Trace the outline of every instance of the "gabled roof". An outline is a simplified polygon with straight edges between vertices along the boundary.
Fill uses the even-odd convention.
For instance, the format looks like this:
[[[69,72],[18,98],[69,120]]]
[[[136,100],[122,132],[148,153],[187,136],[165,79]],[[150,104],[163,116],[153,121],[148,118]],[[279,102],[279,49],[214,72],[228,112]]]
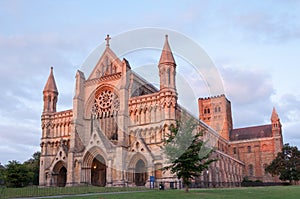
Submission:
[[[269,125],[265,125],[242,128],[234,129],[230,132],[230,141],[236,141],[253,139],[269,137],[272,137],[272,126],[270,123]]]
[[[50,74],[47,81],[43,91],[46,92],[50,92],[48,91],[53,92],[58,93],[58,92],[55,80],[53,73],[53,67],[51,67],[50,72]]]
[[[175,60],[172,53],[170,46],[168,42],[168,35],[165,36],[165,41],[161,56],[160,58],[159,65],[165,63],[170,63],[176,65]]]
[[[108,34],[107,36],[106,41],[107,42],[106,47],[104,51],[98,61],[90,75],[89,74],[88,80],[96,78],[99,78],[97,73],[100,71],[104,72],[104,70],[107,70],[107,64],[110,63],[110,64],[114,63],[114,65],[118,67],[116,72],[120,72],[121,71],[122,63],[121,61],[115,53],[111,50],[109,42],[110,38]]]

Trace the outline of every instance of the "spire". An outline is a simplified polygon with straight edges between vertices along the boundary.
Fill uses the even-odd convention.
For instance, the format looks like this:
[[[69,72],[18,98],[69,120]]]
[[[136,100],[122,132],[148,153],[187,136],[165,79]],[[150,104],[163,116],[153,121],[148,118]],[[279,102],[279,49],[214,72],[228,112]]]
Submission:
[[[160,58],[159,65],[165,63],[170,63],[176,65],[171,49],[169,45],[168,39],[168,35],[165,35],[165,41],[161,56]]]
[[[47,81],[43,91],[44,101],[44,107],[43,112],[47,113],[56,112],[56,107],[58,96],[58,92],[53,74],[53,67],[51,67],[50,74]]]
[[[53,73],[53,67],[51,67],[50,74],[47,81],[45,86],[43,92],[47,92],[48,91],[58,93],[58,92],[55,81]]]
[[[278,113],[277,112],[274,106],[273,109],[271,117],[271,121],[275,121],[279,119]]]

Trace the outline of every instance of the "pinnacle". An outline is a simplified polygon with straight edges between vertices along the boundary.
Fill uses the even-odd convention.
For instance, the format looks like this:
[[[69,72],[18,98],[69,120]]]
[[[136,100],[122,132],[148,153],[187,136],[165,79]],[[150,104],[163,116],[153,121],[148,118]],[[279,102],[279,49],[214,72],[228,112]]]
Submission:
[[[170,63],[176,65],[171,49],[168,41],[168,35],[165,36],[165,41],[161,56],[160,58],[159,65],[165,63]]]
[[[275,120],[279,119],[278,114],[274,106],[273,108],[271,118],[271,120]]]
[[[43,91],[45,92],[48,91],[58,93],[58,91],[56,85],[56,84],[53,73],[53,67],[51,67],[50,70],[50,74],[47,81]]]

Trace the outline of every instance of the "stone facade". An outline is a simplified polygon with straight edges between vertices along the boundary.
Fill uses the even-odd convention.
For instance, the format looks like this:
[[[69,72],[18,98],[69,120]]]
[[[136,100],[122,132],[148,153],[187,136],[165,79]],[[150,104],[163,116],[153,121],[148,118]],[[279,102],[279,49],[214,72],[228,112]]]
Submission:
[[[279,182],[278,177],[273,177],[269,174],[265,172],[265,167],[272,162],[272,161],[282,149],[283,145],[281,123],[275,108],[273,110],[271,117],[271,124],[256,126],[234,129],[233,128],[232,121],[231,104],[229,100],[223,95],[220,96],[218,96],[207,98],[199,98],[199,115],[200,119],[217,131],[226,141],[222,143],[219,143],[218,148],[225,153],[241,161],[245,164],[244,177],[246,177],[250,180],[259,180],[265,182]]]
[[[40,186],[74,186],[84,184],[91,184],[97,186],[149,186],[150,176],[154,176],[157,183],[164,182],[166,187],[179,186],[178,179],[168,172],[161,172],[161,168],[166,165],[166,161],[161,151],[164,137],[168,134],[170,126],[175,125],[182,116],[184,110],[177,102],[178,97],[175,84],[176,74],[176,63],[166,36],[165,42],[158,65],[160,81],[160,88],[158,89],[149,83],[133,71],[126,59],[120,60],[110,48],[108,36],[106,48],[87,80],[83,72],[77,71],[76,75],[75,90],[72,109],[59,112],[55,111],[58,98],[58,92],[52,68],[43,92],[44,106],[41,119],[42,127],[40,169]],[[281,130],[279,119],[273,118],[277,126],[272,127],[272,137],[257,138],[249,140],[229,140],[233,134],[230,102],[223,96],[205,99],[199,99],[199,125],[204,131],[203,139],[210,141],[216,149],[212,156],[217,159],[203,175],[195,180],[196,184],[203,187],[207,186],[218,187],[239,185],[245,175],[249,172],[248,165],[253,164],[253,176],[262,177],[261,165],[269,162],[282,145]],[[245,146],[251,145],[252,149],[251,153],[244,155]],[[216,117],[211,113],[216,104],[218,104]],[[260,161],[266,156],[265,162]]]

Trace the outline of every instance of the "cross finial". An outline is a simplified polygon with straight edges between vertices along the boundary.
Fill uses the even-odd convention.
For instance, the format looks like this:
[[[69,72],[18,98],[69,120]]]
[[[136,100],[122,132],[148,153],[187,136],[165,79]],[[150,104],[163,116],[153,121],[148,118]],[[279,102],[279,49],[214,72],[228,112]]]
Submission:
[[[106,44],[107,48],[108,47],[110,46],[109,41],[111,38],[111,36],[110,38],[108,33],[107,36],[105,39],[107,43]]]

